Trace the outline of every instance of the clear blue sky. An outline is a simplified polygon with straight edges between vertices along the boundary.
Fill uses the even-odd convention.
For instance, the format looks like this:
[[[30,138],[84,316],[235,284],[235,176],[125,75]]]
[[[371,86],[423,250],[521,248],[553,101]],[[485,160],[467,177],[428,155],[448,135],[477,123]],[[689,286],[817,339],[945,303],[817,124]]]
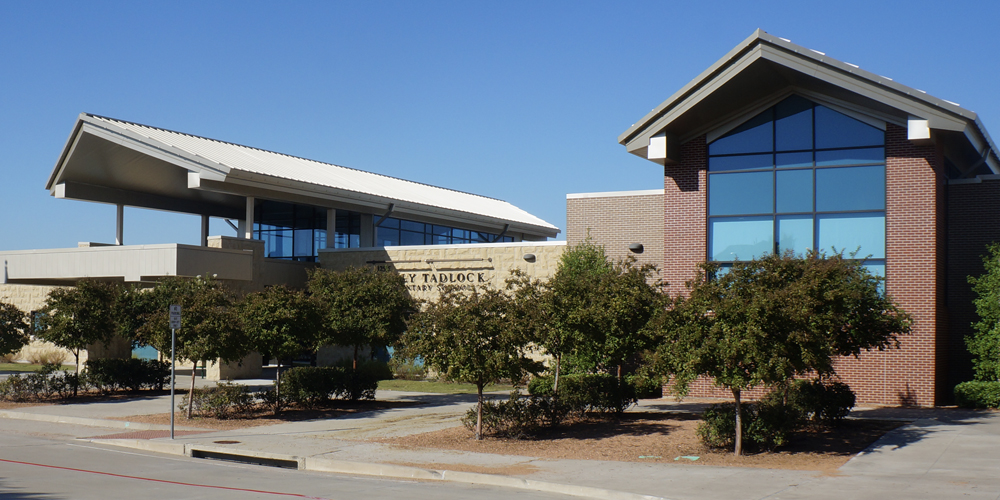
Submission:
[[[114,206],[50,198],[43,187],[79,112],[89,112],[504,199],[564,229],[566,193],[661,188],[663,177],[657,166],[628,154],[617,142],[617,135],[759,28],[976,111],[989,131],[1000,140],[1000,38],[988,27],[1000,14],[1000,3],[963,1],[685,2],[454,2],[432,1],[380,2],[184,2],[22,2],[0,1],[0,250],[75,246],[77,241],[114,241]],[[197,242],[200,225],[196,217],[126,208],[126,244]],[[222,221],[214,221],[212,234],[235,234]]]

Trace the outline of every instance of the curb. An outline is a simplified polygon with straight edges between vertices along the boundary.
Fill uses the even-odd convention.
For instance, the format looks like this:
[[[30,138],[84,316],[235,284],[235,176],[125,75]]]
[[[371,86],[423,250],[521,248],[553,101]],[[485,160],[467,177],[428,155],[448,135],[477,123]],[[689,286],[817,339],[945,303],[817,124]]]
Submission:
[[[124,421],[65,416],[9,411],[0,411],[0,418],[80,425],[86,426],[133,430],[137,431],[156,430],[170,430],[170,425],[152,424]],[[206,430],[197,428],[175,426],[175,430]]]
[[[265,452],[170,442],[126,439],[90,439],[91,443],[130,448],[176,455],[194,456],[199,452],[217,453],[229,456],[256,459],[296,462],[298,470],[384,477],[389,478],[441,481],[547,492],[579,497],[615,500],[668,500],[662,497],[589,487],[518,478],[499,475],[442,470],[387,464],[346,461],[311,457],[302,457]]]

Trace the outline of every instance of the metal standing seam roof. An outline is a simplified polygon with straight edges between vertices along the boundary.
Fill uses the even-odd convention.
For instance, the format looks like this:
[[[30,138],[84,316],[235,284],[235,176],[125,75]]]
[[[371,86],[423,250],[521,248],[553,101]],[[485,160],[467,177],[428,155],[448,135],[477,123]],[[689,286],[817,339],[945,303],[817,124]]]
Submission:
[[[497,199],[429,185],[369,172],[250,147],[96,115],[84,114],[81,119],[125,130],[214,163],[222,167],[224,171],[234,170],[344,190],[422,205],[468,213],[544,228],[559,233],[559,228],[507,202]]]

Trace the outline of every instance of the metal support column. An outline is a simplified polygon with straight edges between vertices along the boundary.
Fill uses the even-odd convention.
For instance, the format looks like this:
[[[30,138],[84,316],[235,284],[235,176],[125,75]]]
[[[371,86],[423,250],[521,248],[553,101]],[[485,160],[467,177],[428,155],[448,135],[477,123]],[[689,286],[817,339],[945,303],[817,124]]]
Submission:
[[[246,211],[243,225],[241,226],[242,232],[239,236],[244,239],[252,239],[253,237],[254,204],[254,197],[248,196],[246,199]]]
[[[117,204],[116,221],[116,236],[115,245],[123,245],[123,230],[124,208],[124,204]]]
[[[210,219],[208,215],[201,215],[201,233],[200,244],[203,248],[208,246],[209,224],[209,219]]]

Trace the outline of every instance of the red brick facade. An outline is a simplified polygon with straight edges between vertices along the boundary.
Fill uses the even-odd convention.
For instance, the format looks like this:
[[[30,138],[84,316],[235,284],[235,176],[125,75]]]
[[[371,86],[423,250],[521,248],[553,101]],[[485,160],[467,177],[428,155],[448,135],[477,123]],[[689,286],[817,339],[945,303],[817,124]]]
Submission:
[[[686,293],[685,283],[696,277],[696,265],[705,261],[707,254],[706,218],[707,202],[706,190],[707,184],[707,146],[705,136],[699,136],[682,145],[680,149],[680,163],[664,167],[664,249],[665,260],[663,264],[664,278],[668,283],[668,292],[672,297]]]

